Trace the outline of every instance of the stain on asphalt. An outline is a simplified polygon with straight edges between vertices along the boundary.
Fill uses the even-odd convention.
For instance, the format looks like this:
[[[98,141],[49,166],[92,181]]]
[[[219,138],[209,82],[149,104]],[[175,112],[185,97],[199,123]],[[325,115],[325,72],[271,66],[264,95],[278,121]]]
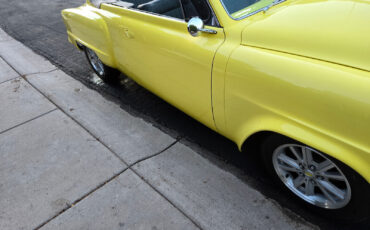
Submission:
[[[133,115],[140,117],[177,139],[182,136],[181,142],[195,150],[218,166],[230,172],[271,199],[276,200],[283,208],[287,214],[293,212],[303,217],[310,222],[319,226],[323,229],[365,229],[368,223],[355,225],[336,224],[302,208],[294,197],[286,194],[272,183],[263,169],[262,164],[258,156],[258,147],[253,147],[248,150],[247,154],[239,152],[235,144],[204,126],[162,100],[123,75],[120,84],[112,85],[105,84],[93,74],[85,58],[84,54],[80,52],[68,42],[65,28],[60,15],[62,9],[80,6],[85,1],[81,0],[55,0],[51,1],[39,0],[28,1],[20,0],[0,0],[0,26],[9,34],[36,52],[49,60],[64,71],[90,88],[99,92],[106,98],[119,104],[121,108]]]

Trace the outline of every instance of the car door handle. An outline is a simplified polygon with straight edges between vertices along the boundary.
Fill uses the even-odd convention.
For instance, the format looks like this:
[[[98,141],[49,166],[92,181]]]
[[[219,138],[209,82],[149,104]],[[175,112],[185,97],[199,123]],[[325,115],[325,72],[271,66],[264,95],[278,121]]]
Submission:
[[[199,36],[200,32],[211,34],[217,34],[217,31],[212,29],[208,29],[204,27],[204,23],[202,19],[198,17],[192,17],[188,22],[187,29],[188,27],[188,32],[194,37],[195,37]]]
[[[203,29],[199,29],[199,31],[206,33],[213,34],[217,34],[217,31],[215,30],[204,28]]]

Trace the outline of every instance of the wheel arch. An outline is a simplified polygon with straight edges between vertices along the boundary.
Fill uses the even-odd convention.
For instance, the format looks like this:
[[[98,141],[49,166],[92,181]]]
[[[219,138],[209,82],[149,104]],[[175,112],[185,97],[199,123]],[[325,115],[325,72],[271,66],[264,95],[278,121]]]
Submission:
[[[257,117],[259,118],[249,120],[243,125],[241,127],[239,132],[241,137],[236,142],[240,151],[245,151],[252,147],[259,147],[263,144],[263,140],[270,135],[281,135],[302,143],[329,155],[330,156],[342,162],[351,168],[364,178],[370,184],[370,175],[369,171],[370,165],[366,162],[369,162],[370,154],[366,151],[359,148],[347,142],[334,137],[320,130],[320,131],[296,122],[282,118],[270,117]]]

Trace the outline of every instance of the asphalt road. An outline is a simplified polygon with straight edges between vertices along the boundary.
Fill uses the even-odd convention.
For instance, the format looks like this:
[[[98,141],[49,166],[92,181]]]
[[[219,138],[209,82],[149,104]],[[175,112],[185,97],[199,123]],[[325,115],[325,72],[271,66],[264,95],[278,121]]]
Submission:
[[[195,149],[201,148],[204,156],[219,166],[231,172],[249,185],[255,188],[268,197],[275,200],[282,205],[287,213],[294,212],[310,222],[319,226],[323,229],[366,229],[368,223],[357,225],[350,225],[338,224],[320,217],[301,207],[293,197],[284,193],[270,182],[257,156],[258,150],[253,148],[246,154],[240,153],[232,142],[212,131],[183,113],[123,76],[120,84],[114,85],[107,85],[95,78],[83,54],[68,43],[64,25],[60,15],[61,9],[75,7],[81,5],[84,0],[34,0],[30,1],[18,0],[0,0],[0,26],[12,36],[46,58],[66,72],[89,87],[98,91],[107,98],[120,104],[121,108],[136,116],[140,117],[174,137],[180,137],[182,142]]]

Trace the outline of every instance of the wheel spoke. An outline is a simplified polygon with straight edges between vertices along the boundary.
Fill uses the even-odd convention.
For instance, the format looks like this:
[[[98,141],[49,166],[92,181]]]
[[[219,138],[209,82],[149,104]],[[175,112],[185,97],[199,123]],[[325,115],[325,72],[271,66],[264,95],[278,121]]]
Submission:
[[[305,184],[305,194],[309,196],[314,194],[314,186],[313,182],[306,179]]]
[[[289,148],[291,151],[295,156],[298,161],[302,161],[303,160],[301,156],[298,152],[295,147],[291,146]]]
[[[327,173],[322,173],[321,176],[326,177],[324,178],[330,179],[342,181],[345,181],[345,177],[341,174],[338,172],[325,172]]]
[[[318,180],[318,182],[321,186],[325,188],[325,190],[326,190],[335,196],[341,199],[344,199],[345,195],[345,192],[344,192],[331,183],[327,181],[322,180]]]
[[[277,158],[281,161],[287,165],[291,167],[297,169],[295,170],[300,170],[299,164],[293,159],[289,157],[284,154],[282,154]]]
[[[319,188],[327,199],[328,199],[333,203],[335,203],[335,200],[332,195],[328,192],[326,190],[319,182],[318,185]]]
[[[299,176],[293,180],[293,183],[294,187],[298,188],[299,187],[305,182],[305,177],[300,175],[301,176]]]
[[[279,164],[279,167],[282,169],[286,171],[293,172],[299,172],[300,170],[296,168],[294,168],[288,165],[289,166],[285,165]]]
[[[306,147],[303,147],[303,156],[304,162],[305,162],[307,166],[312,164],[313,160],[312,159],[312,153],[310,149]]]
[[[327,160],[326,160],[322,162],[318,165],[318,166],[317,170],[320,172],[324,172],[329,170],[335,167],[333,163],[331,161]]]

